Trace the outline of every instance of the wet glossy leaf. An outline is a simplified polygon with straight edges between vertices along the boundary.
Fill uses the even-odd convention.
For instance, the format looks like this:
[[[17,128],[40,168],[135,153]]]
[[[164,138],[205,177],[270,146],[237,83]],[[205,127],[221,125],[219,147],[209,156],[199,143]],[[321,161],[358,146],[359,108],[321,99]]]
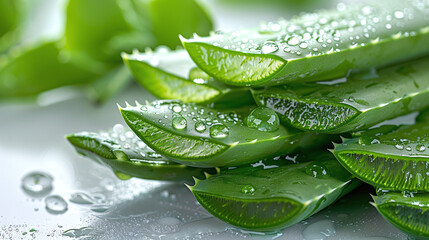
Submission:
[[[391,223],[398,228],[413,237],[409,239],[429,239],[429,227],[428,223],[429,215],[429,194],[427,193],[413,194],[413,196],[405,196],[401,193],[393,192],[389,192],[385,193],[382,193],[375,197],[374,198],[374,205],[382,216]]]
[[[93,133],[83,132],[66,136],[67,140],[75,147],[77,152],[95,161],[112,169],[119,178],[126,179],[133,177],[158,180],[169,180],[178,181],[189,180],[194,176],[203,176],[204,169],[200,169],[178,164],[163,157],[151,149],[139,139],[129,129],[125,129],[122,125],[118,124],[111,130],[107,132]],[[204,171],[215,172],[213,169],[206,169]]]
[[[10,52],[3,63],[0,63],[0,98],[18,97],[34,95],[44,91],[67,85],[85,83],[91,80],[95,75],[78,67],[68,59],[63,56],[57,46],[57,42],[49,42],[29,47],[16,48]]]
[[[235,107],[253,103],[250,93],[248,88],[243,88],[229,87],[212,79],[196,67],[185,50],[181,50],[171,51],[166,48],[158,48],[155,52],[149,51],[145,53],[122,54],[122,57],[138,82],[155,96],[161,99],[177,99],[186,102],[192,102],[202,104],[206,104],[215,102],[216,107],[228,106],[229,107]]]
[[[146,144],[159,153],[177,162],[188,165],[200,167],[231,166],[249,163],[268,156],[274,156],[292,152],[301,145],[302,148],[305,144],[324,144],[323,137],[280,126],[278,130],[270,132],[262,131],[246,126],[244,122],[244,116],[237,112],[220,111],[192,104],[186,104],[176,101],[157,101],[149,105],[126,106],[120,110],[125,121],[130,127]],[[316,140],[319,137],[323,139]]]
[[[204,180],[196,180],[195,186],[189,187],[202,206],[216,217],[237,227],[253,230],[264,231],[274,231],[290,226],[307,218],[328,206],[360,184],[330,155],[322,153],[317,155],[305,156],[300,155],[284,158],[278,157],[268,161],[257,163],[228,170],[222,169],[218,175],[210,176]],[[287,159],[293,159],[298,164],[293,164]]]
[[[341,8],[334,11],[322,11],[311,14],[303,14],[289,21],[282,20],[274,23],[262,24],[259,29],[241,30],[236,32],[215,34],[209,37],[196,37],[192,39],[182,39],[183,43],[193,60],[199,67],[210,75],[231,85],[244,85],[248,86],[263,85],[278,85],[296,81],[309,81],[333,79],[344,76],[352,69],[366,69],[383,66],[401,61],[405,61],[428,53],[429,29],[427,18],[428,3],[415,0],[406,0],[377,5],[375,2],[368,6],[347,7],[343,4]]]
[[[326,82],[282,86],[266,90],[254,91],[253,95],[257,104],[268,107],[276,111],[284,122],[289,125],[303,130],[330,133],[338,133],[354,131],[367,128],[385,120],[429,107],[429,80],[429,70],[427,66],[429,62],[429,58],[423,58],[379,70],[377,73],[363,73],[350,76],[347,80],[341,79],[330,84]]]
[[[420,121],[413,125],[405,125],[401,126],[376,129],[370,131],[366,134],[363,133],[360,137],[349,139],[345,139],[342,144],[335,144],[335,148],[333,152],[339,161],[344,167],[361,180],[374,186],[389,190],[404,191],[404,190],[429,192],[429,138],[428,111],[420,117]]]

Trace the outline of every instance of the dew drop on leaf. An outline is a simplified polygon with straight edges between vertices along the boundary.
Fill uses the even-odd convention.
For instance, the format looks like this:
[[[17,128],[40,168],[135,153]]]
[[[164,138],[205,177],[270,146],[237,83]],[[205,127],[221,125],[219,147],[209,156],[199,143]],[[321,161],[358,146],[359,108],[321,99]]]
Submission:
[[[420,152],[422,152],[426,150],[426,147],[423,145],[420,144],[416,146],[416,150]]]
[[[204,122],[200,121],[197,121],[195,124],[195,130],[198,132],[204,132],[206,130],[206,126],[205,126]]]
[[[172,127],[176,129],[180,129],[179,130],[183,129],[187,127],[187,121],[184,117],[180,116],[176,117],[174,117],[172,121]]]
[[[269,132],[278,130],[280,123],[279,117],[278,116],[272,109],[264,107],[256,107],[248,116],[246,122],[248,127],[254,128],[259,130],[260,131]]]
[[[326,167],[320,164],[310,164],[305,167],[305,173],[310,176],[317,178],[322,178],[328,176],[329,176],[329,174],[326,169]]]
[[[67,203],[61,196],[56,195],[52,195],[45,198],[45,206],[48,212],[54,214],[60,214],[66,212],[68,208],[68,204]]]
[[[210,127],[210,136],[214,138],[224,138],[228,136],[229,135],[229,131],[228,127],[227,127],[223,124],[215,124]]]
[[[255,190],[254,186],[250,185],[244,185],[241,190],[241,192],[245,194],[249,194],[255,192],[256,188]]]
[[[278,46],[275,42],[271,41],[266,41],[262,46],[261,51],[263,52],[261,53],[267,54],[272,53],[278,51]]]

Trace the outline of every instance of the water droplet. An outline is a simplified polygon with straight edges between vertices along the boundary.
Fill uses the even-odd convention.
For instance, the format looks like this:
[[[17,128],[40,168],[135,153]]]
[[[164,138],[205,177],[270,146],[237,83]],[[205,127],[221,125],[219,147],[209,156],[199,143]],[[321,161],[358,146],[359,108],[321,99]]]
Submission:
[[[307,43],[303,42],[299,45],[300,48],[305,49],[308,47]]]
[[[416,150],[420,152],[421,152],[425,151],[426,147],[423,145],[420,144],[416,146]]]
[[[275,42],[271,41],[266,41],[263,45],[261,49],[262,53],[267,54],[272,53],[278,51],[278,46]]]
[[[210,136],[214,138],[224,138],[228,136],[229,134],[229,129],[223,124],[215,124],[210,127]]]
[[[316,178],[322,178],[328,176],[329,176],[329,174],[326,169],[326,167],[319,163],[315,163],[317,164],[310,164],[305,167],[305,172],[306,174]]]
[[[91,235],[94,231],[94,229],[89,227],[81,227],[83,228],[75,229],[69,229],[63,232],[63,236],[71,237],[77,239],[79,239],[83,237],[91,236]]]
[[[184,117],[180,116],[173,118],[172,123],[173,128],[181,130],[182,129],[186,128],[187,126],[187,121]]]
[[[121,134],[124,130],[124,126],[121,124],[115,124],[113,128],[113,132],[119,134]]]
[[[291,49],[289,47],[285,47],[287,48],[284,48],[284,52],[288,52],[287,53],[291,52]]]
[[[396,148],[399,150],[403,150],[404,149],[404,145],[400,144],[396,144],[395,147]]]
[[[414,192],[406,190],[407,191],[403,191],[402,194],[404,197],[410,198],[414,197]]]
[[[404,18],[404,13],[401,11],[395,11],[394,13],[394,17],[398,19],[400,19]]]
[[[306,239],[315,239],[322,240],[326,239],[331,236],[333,236],[336,232],[332,221],[327,219],[310,224],[312,225],[307,226],[302,233],[302,236]]]
[[[391,24],[387,24],[385,25],[386,29],[391,29],[392,27],[392,25]]]
[[[93,201],[92,197],[85,193],[81,192],[77,192],[77,193],[72,194],[70,199],[68,200],[71,202],[78,204],[93,204],[94,200]]]
[[[246,194],[250,194],[254,192],[255,192],[256,189],[251,185],[244,185],[241,190],[242,193]]]
[[[287,44],[291,46],[295,46],[299,44],[300,42],[298,38],[297,37],[293,37],[289,39],[287,43]]]
[[[204,132],[206,130],[206,126],[205,126],[204,122],[200,121],[197,121],[195,124],[195,130],[198,132]]]
[[[178,218],[174,217],[164,217],[158,220],[159,223],[165,225],[177,225],[181,223],[181,222]]]
[[[101,213],[105,212],[110,209],[108,208],[111,206],[107,205],[102,204],[98,205],[95,205],[91,206],[90,210],[94,212]]]
[[[45,195],[46,195],[52,191],[52,185],[53,179],[49,174],[41,172],[32,172],[26,175],[25,175],[22,181],[22,187],[25,192],[31,196],[36,197],[41,197]]]
[[[45,206],[48,212],[52,214],[61,214],[67,211],[68,207],[68,205],[64,199],[60,196],[56,195],[52,195],[45,198]]]
[[[260,130],[258,131],[262,131],[269,132],[278,130],[280,123],[279,117],[278,116],[272,109],[264,107],[256,107],[248,116],[246,122],[248,127],[254,128]]]
[[[172,108],[173,112],[178,113],[180,113],[182,111],[182,107],[179,105],[174,105]]]
[[[408,145],[405,149],[407,150],[405,151],[411,151],[413,149],[409,146]]]

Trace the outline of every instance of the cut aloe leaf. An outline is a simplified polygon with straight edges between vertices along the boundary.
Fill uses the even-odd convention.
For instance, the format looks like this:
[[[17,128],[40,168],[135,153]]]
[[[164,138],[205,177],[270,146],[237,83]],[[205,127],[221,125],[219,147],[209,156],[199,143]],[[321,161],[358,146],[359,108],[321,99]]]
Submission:
[[[157,152],[175,161],[189,166],[204,167],[233,166],[252,162],[270,156],[276,156],[292,152],[298,148],[301,142],[310,142],[309,138],[318,138],[319,136],[294,129],[288,129],[283,126],[264,122],[256,110],[255,117],[260,120],[253,120],[259,126],[266,126],[268,131],[262,131],[246,125],[243,115],[235,112],[219,111],[210,108],[198,106],[194,104],[186,104],[181,102],[164,100],[154,102],[149,105],[138,105],[134,107],[129,105],[120,109],[124,120],[136,134],[140,138],[151,148]],[[324,143],[321,139],[313,143]],[[272,110],[271,114],[274,119],[276,115]]]
[[[125,129],[122,125],[118,124],[110,131],[106,132],[94,133],[83,132],[66,136],[67,140],[76,148],[77,152],[95,161],[112,169],[119,178],[126,179],[133,177],[157,180],[171,180],[176,181],[191,180],[193,176],[204,176],[204,169],[202,169],[190,167],[173,162],[163,157],[151,149],[138,138],[135,135],[132,131]],[[211,169],[205,169],[213,173],[216,172]]]
[[[76,64],[63,56],[57,46],[57,42],[47,42],[33,46],[16,48],[10,51],[4,62],[0,62],[0,98],[20,97],[34,95],[44,91],[68,85],[86,83],[90,82],[96,75],[78,67]]]
[[[215,34],[209,37],[197,37],[190,39],[182,39],[183,44],[196,64],[211,76],[232,85],[249,86],[266,85],[278,85],[296,81],[314,81],[332,79],[346,76],[350,69],[363,70],[395,63],[428,54],[429,28],[427,17],[427,3],[414,0],[390,2],[383,4],[351,7],[347,7],[343,4],[335,11],[322,11],[310,14],[301,15],[289,21],[283,21],[261,25],[260,29],[244,30],[228,33]]]
[[[283,86],[271,88],[267,90],[253,92],[255,100],[258,105],[265,106],[276,111],[285,123],[302,130],[329,133],[338,133],[354,131],[367,128],[380,122],[415,111],[423,109],[429,106],[429,71],[427,67],[429,63],[429,58],[424,58],[382,69],[372,76],[365,73],[350,76],[347,80],[332,84],[326,84],[325,82]]]
[[[374,205],[382,216],[399,229],[410,235],[412,238],[419,239],[429,239],[429,226],[428,222],[429,216],[429,194],[427,193],[414,194],[411,196],[404,196],[402,193],[392,192],[384,193],[374,197]]]
[[[150,92],[157,97],[161,99],[177,99],[186,102],[192,102],[202,104],[215,103],[216,108],[224,106],[233,107],[241,106],[247,104],[251,104],[253,101],[248,88],[243,88],[229,87],[211,78],[196,67],[185,50],[181,50],[171,51],[166,48],[158,48],[156,52],[148,51],[145,53],[134,52],[133,54],[127,54],[123,53],[122,57],[138,82]]]
[[[260,231],[274,231],[290,226],[307,218],[328,206],[358,186],[360,182],[346,171],[335,159],[332,155],[321,153],[308,156],[297,155],[293,159],[299,164],[293,164],[282,158],[276,158],[267,162],[262,162],[248,166],[242,166],[235,169],[221,170],[219,174],[211,176],[204,180],[197,180],[194,186],[189,187],[197,200],[205,209],[220,219],[237,227]]]
[[[380,128],[380,131],[372,130],[367,134],[363,133],[360,138],[345,139],[342,144],[335,144],[335,148],[333,152],[341,164],[354,175],[363,181],[372,185],[383,189],[401,191],[407,190],[412,191],[422,191],[429,192],[429,127],[427,119],[428,112],[419,119],[426,119],[425,121],[419,121],[414,125]]]

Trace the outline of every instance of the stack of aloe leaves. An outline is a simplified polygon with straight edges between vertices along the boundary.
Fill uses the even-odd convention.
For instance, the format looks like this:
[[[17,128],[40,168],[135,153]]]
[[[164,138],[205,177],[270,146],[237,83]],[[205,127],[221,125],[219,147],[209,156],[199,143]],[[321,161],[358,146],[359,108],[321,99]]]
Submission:
[[[388,221],[408,234],[420,238],[429,238],[429,184],[429,109],[429,80],[429,24],[429,2],[410,0],[382,5],[348,6],[341,5],[335,10],[304,14],[288,20],[264,24],[259,28],[226,33],[214,33],[209,37],[181,38],[185,49],[123,53],[122,58],[138,82],[160,100],[151,103],[119,106],[121,114],[129,128],[119,124],[108,131],[97,133],[81,132],[66,137],[79,153],[108,166],[122,179],[133,177],[158,180],[189,181],[193,176],[196,184],[188,186],[200,204],[216,217],[237,227],[259,231],[275,231],[292,225],[313,215],[364,183],[372,185],[377,189],[373,204]],[[413,125],[386,125],[383,121],[414,112],[420,112]]]

